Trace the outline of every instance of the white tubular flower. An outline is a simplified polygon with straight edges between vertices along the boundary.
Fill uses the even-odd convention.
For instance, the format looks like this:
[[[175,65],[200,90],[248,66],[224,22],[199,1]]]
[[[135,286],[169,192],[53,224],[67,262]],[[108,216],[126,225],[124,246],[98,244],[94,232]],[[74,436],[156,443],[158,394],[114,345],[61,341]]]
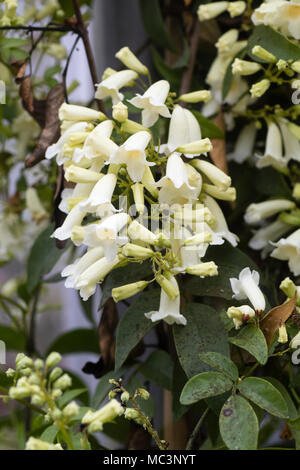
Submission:
[[[103,424],[114,421],[117,417],[122,415],[124,413],[124,409],[120,403],[116,399],[112,399],[98,411],[94,412],[90,410],[83,416],[82,420],[82,424],[88,424],[88,431],[92,433],[98,432],[103,430]]]
[[[46,450],[63,450],[62,446],[59,444],[52,444],[48,442],[32,437],[30,437],[26,443],[25,450],[29,450],[34,451],[39,450],[37,451]]]
[[[237,75],[246,76],[251,75],[256,73],[261,69],[261,65],[260,64],[256,62],[252,62],[236,58],[233,63],[232,66],[232,71],[233,75]]]
[[[274,242],[291,229],[291,226],[280,221],[276,220],[270,224],[257,230],[249,242],[249,247],[255,250],[261,250],[269,246],[270,242]]]
[[[239,32],[238,29],[231,29],[225,33],[219,37],[219,38],[215,45],[217,48],[219,53],[221,54],[225,54],[230,53],[232,48],[236,43],[238,39]]]
[[[136,220],[135,220],[129,225],[128,230],[128,235],[132,241],[136,242],[137,241],[145,243],[154,244],[158,242],[159,238],[153,232],[149,230],[143,225]]]
[[[201,4],[198,9],[197,13],[200,21],[203,21],[208,20],[214,18],[218,16],[227,10],[229,3],[230,2],[224,1],[218,1],[209,4],[205,4],[205,5]]]
[[[68,140],[70,134],[77,132],[87,132],[93,129],[93,125],[87,122],[76,122],[69,127],[62,135],[56,143],[49,146],[46,151],[45,156],[46,159],[50,159],[56,156],[56,160],[58,165],[62,165],[65,161],[69,159],[69,158],[64,157],[64,145]]]
[[[276,29],[279,29],[280,32],[285,35],[296,39],[300,39],[300,3],[296,0],[287,1],[283,0],[275,0],[271,1],[265,2],[255,9],[251,19],[255,25],[262,24],[271,26]]]
[[[273,199],[275,200],[270,200],[259,203],[253,203],[248,206],[244,218],[247,224],[256,224],[260,222],[264,219],[268,218],[278,213],[286,210],[290,210],[295,208],[295,203],[286,199]]]
[[[250,306],[246,305],[241,305],[243,306],[236,307],[232,307],[228,308],[227,312],[227,316],[232,319],[235,326],[235,329],[239,329],[243,323],[248,321],[255,317],[255,312]]]
[[[127,101],[136,107],[142,109],[142,122],[143,126],[148,127],[154,125],[160,115],[166,118],[172,117],[165,103],[169,92],[170,87],[169,83],[165,80],[160,80],[149,87],[143,95],[137,94],[135,97]]]
[[[80,121],[103,120],[107,118],[102,112],[86,107],[77,105],[73,105],[64,103],[59,107],[59,117],[60,121]]]
[[[291,339],[290,346],[292,349],[296,349],[300,347],[300,330],[292,340]]]
[[[171,205],[176,203],[181,204],[191,203],[193,201],[197,199],[200,189],[190,186],[188,179],[188,172],[181,158],[177,154],[173,154],[168,157],[166,171],[166,175],[159,180],[156,184],[156,186],[161,187],[159,194],[159,203],[165,203]]]
[[[114,105],[123,100],[124,96],[119,90],[123,87],[127,85],[133,80],[137,79],[138,77],[137,73],[131,70],[122,70],[124,71],[117,72],[113,74],[107,78],[97,85],[97,90],[95,94],[95,98],[100,100],[109,97],[111,97]]]
[[[253,155],[253,150],[256,138],[257,130],[254,124],[252,123],[247,125],[243,128],[238,136],[233,152],[229,153],[227,156],[228,161],[234,161],[239,164],[244,163],[247,159]]]
[[[65,177],[66,181],[70,182],[79,183],[95,183],[99,181],[104,175],[98,172],[88,169],[81,168],[75,165],[70,164],[72,165],[68,166],[65,172]]]
[[[240,300],[248,298],[254,308],[258,312],[264,312],[266,304],[264,296],[262,292],[259,287],[259,274],[256,270],[251,271],[249,267],[245,267],[239,274],[239,278],[230,278],[231,287],[233,291],[233,298]]]
[[[95,159],[102,160],[103,166],[105,161],[108,157],[110,153],[117,148],[117,145],[112,141],[110,139],[114,124],[112,120],[106,120],[95,127],[90,133],[86,139],[82,148],[76,148],[72,160],[76,163],[78,163],[84,158],[91,160]]]
[[[191,164],[206,176],[213,183],[221,189],[226,190],[231,184],[231,179],[226,173],[221,170],[215,165],[207,161],[198,159],[194,159]]]
[[[79,275],[80,275],[92,264],[104,257],[104,252],[102,247],[98,246],[89,250],[81,257],[76,259],[73,263],[69,265],[64,268],[61,274],[62,277],[67,277],[65,284],[65,288],[74,288]]]
[[[37,190],[35,188],[29,187],[31,188],[27,188],[25,195],[27,209],[29,210],[31,214],[33,219],[39,221],[45,218],[47,218],[48,215],[39,198]]]
[[[59,205],[59,209],[64,213],[68,214],[72,208],[80,202],[86,199],[90,194],[95,184],[96,183],[79,183],[73,188],[65,188],[62,192],[61,197],[61,201]]]
[[[280,239],[277,243],[272,243],[276,248],[271,252],[271,257],[281,260],[288,261],[289,268],[294,275],[297,276],[300,274],[300,229],[298,229],[285,239],[284,238]]]
[[[98,224],[91,224],[86,227],[86,235],[83,243],[89,247],[95,247],[100,246],[104,249],[104,254],[108,261],[112,261],[117,255],[119,247],[127,243],[128,241],[128,237],[123,235],[119,235],[119,233],[126,225],[130,219],[129,215],[125,213],[119,213],[108,217]]]
[[[284,150],[285,154],[283,158],[287,163],[291,160],[300,161],[300,145],[299,141],[296,137],[289,129],[288,125],[288,121],[284,120],[280,120],[279,124],[280,128],[283,138]]]
[[[115,55],[115,57],[121,61],[125,66],[134,71],[141,74],[146,75],[149,73],[147,67],[142,64],[141,62],[135,55],[128,47],[122,47]]]
[[[178,105],[175,105],[171,118],[170,123],[169,129],[168,140],[167,144],[161,145],[160,150],[164,153],[168,155],[174,152],[177,148],[181,146],[201,139],[201,130],[198,122],[194,115],[189,110],[185,109]],[[186,157],[191,158],[198,154],[185,154]]]
[[[74,226],[79,225],[80,225],[82,221],[86,214],[86,212],[83,212],[79,206],[81,205],[79,204],[72,208],[72,209],[67,216],[63,223],[61,227],[57,228],[51,236],[53,238],[55,238],[59,240],[66,240],[71,237],[71,233]]]
[[[229,4],[227,10],[232,18],[241,15],[245,10],[247,5],[245,1],[235,1],[233,2],[229,2]]]
[[[163,320],[167,323],[171,325],[175,323],[182,325],[186,325],[187,322],[185,317],[180,313],[180,295],[177,295],[174,299],[170,299],[169,297],[163,289],[161,289],[159,311],[152,311],[145,313],[145,317],[149,319],[153,322]],[[173,276],[170,281],[173,285],[175,289],[178,289],[178,285],[176,280]]]
[[[238,236],[230,231],[223,213],[219,205],[211,196],[207,195],[203,195],[202,199],[205,205],[210,211],[214,218],[214,220],[211,225],[212,229],[217,236],[228,241],[232,246],[236,247],[239,240]]]
[[[145,170],[145,166],[152,166],[156,164],[146,161],[146,155],[145,150],[149,143],[151,136],[147,131],[141,131],[131,136],[117,149],[110,155],[109,163],[118,164],[126,164],[128,173],[133,182],[137,182],[141,181]]]
[[[225,190],[221,190],[219,187],[210,184],[204,183],[202,187],[203,191],[214,198],[226,201],[235,201],[236,197],[236,190],[234,187],[230,187]]]
[[[98,260],[92,264],[77,277],[75,284],[76,289],[80,290],[80,294],[83,300],[87,300],[89,297],[95,293],[97,283],[102,282],[109,273],[119,262],[119,258],[117,256],[113,261],[108,261],[106,257],[103,257]]]
[[[259,169],[267,166],[271,166],[276,169],[280,169],[286,166],[288,162],[282,155],[282,137],[279,129],[277,125],[272,121],[268,126],[265,151],[264,156],[261,157],[257,155],[259,159],[256,165]]]
[[[116,212],[116,210],[112,204],[111,199],[116,185],[117,177],[113,174],[107,174],[96,184],[91,192],[89,197],[84,201],[80,202],[74,209],[78,207],[83,211],[87,212],[96,213],[100,218],[106,215],[110,215],[114,212]]]

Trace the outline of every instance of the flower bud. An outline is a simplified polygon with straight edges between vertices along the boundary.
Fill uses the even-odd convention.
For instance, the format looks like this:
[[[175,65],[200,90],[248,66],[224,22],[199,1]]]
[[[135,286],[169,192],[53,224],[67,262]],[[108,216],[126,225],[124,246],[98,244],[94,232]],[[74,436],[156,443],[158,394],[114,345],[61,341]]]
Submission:
[[[127,403],[125,402],[129,401],[130,397],[130,394],[126,391],[125,391],[121,394],[120,398],[122,402]]]
[[[144,188],[143,184],[139,183],[136,183],[131,186],[131,187],[133,194],[135,206],[138,213],[143,213],[145,208],[144,201]]]
[[[294,61],[291,65],[291,69],[297,73],[300,73],[300,60],[296,60],[298,61]]]
[[[189,274],[199,276],[214,276],[218,275],[218,268],[216,264],[212,261],[210,262],[205,262],[195,265],[190,266],[184,270]]]
[[[59,107],[59,117],[60,121],[89,121],[96,120],[102,121],[108,118],[102,112],[86,107],[77,105],[73,105],[64,103]]]
[[[213,149],[210,139],[206,138],[200,140],[183,145],[177,148],[176,151],[186,154],[197,154],[199,155],[203,153],[209,152]]]
[[[139,245],[128,243],[123,247],[122,252],[122,254],[127,257],[131,257],[141,259],[146,259],[152,256],[154,253],[151,249],[143,247]]]
[[[232,18],[241,15],[245,10],[247,5],[245,1],[236,1],[232,2],[229,2],[227,10]]]
[[[149,73],[147,67],[143,65],[140,61],[133,53],[128,47],[122,47],[115,55],[115,57],[121,61],[125,66],[132,70],[136,71],[136,72],[144,75],[148,75]]]
[[[209,180],[217,186],[222,190],[226,190],[231,184],[231,179],[226,173],[221,170],[215,165],[207,161],[198,159],[195,159],[190,163],[201,172],[205,174]]]
[[[33,363],[32,359],[22,353],[19,353],[16,358],[16,369],[19,370],[31,367]]]
[[[30,437],[27,442],[26,445],[25,449],[28,450],[63,450],[62,446],[59,444],[52,444],[33,437]]]
[[[213,2],[209,4],[201,4],[198,9],[197,13],[200,21],[203,21],[215,18],[227,10],[228,6],[228,2],[226,1],[216,1],[218,2]]]
[[[19,283],[18,279],[14,278],[13,278],[11,279],[10,279],[3,284],[1,288],[1,294],[7,297],[9,297],[13,296],[16,292],[18,288]]]
[[[71,401],[63,410],[63,416],[69,419],[74,417],[74,416],[78,415],[79,411],[79,407],[75,401]]]
[[[239,329],[241,325],[245,322],[250,321],[255,317],[255,312],[250,306],[246,305],[241,305],[243,306],[235,307],[233,306],[227,309],[227,316],[233,320],[236,329]]]
[[[233,75],[239,75],[244,76],[251,75],[256,73],[261,69],[261,65],[255,62],[253,62],[242,60],[238,58],[236,58],[233,63],[232,66],[232,71]]]
[[[36,359],[34,362],[34,368],[37,370],[39,370],[43,368],[44,366],[44,361],[41,359]]]
[[[96,172],[92,170],[81,168],[75,165],[71,165],[66,169],[65,174],[65,179],[72,182],[77,183],[89,183],[98,182],[104,175],[100,173]]]
[[[203,231],[203,232],[198,233],[191,237],[187,238],[183,241],[183,246],[188,246],[199,245],[205,243],[210,243],[212,240],[212,235],[211,233],[207,231]]]
[[[205,102],[205,103],[211,100],[211,92],[208,90],[200,90],[198,91],[192,92],[184,94],[180,96],[179,96],[178,100],[188,103],[192,103]]]
[[[236,190],[234,187],[230,187],[226,190],[222,191],[216,186],[204,183],[202,189],[209,195],[217,199],[228,201],[234,201],[236,198]]]
[[[133,408],[126,408],[125,413],[124,415],[126,419],[133,420],[135,420],[139,418],[140,416],[139,412]]]
[[[37,394],[33,394],[31,398],[31,401],[32,405],[39,406],[40,406],[40,407],[44,405],[45,401],[44,397],[40,396],[42,395]]]
[[[250,90],[251,96],[254,98],[258,98],[262,96],[269,88],[271,84],[270,80],[268,79],[264,79],[260,81],[253,84]]]
[[[51,368],[53,367],[61,361],[62,357],[58,352],[51,352],[46,359],[46,366],[47,368]]]
[[[8,378],[14,378],[16,371],[14,369],[10,368],[8,368],[5,373]]]
[[[271,53],[262,47],[258,45],[257,45],[252,48],[252,54],[261,59],[269,63],[273,63],[277,61],[277,58]]]
[[[288,277],[287,277],[281,282],[280,287],[280,288],[285,294],[288,298],[292,298],[297,292],[297,288],[293,281]]]
[[[72,385],[72,381],[71,377],[67,374],[64,374],[54,382],[53,387],[55,389],[57,389],[64,390],[68,388]]]
[[[113,399],[110,402],[103,406],[99,411],[93,412],[90,410],[86,413],[82,419],[82,424],[88,424],[88,431],[91,433],[97,432],[102,430],[105,423],[113,421],[117,417],[123,414],[124,410],[121,404],[117,400]]]
[[[113,111],[112,112],[112,117],[117,121],[122,123],[128,119],[128,107],[125,105],[120,101],[120,102],[112,107]]]
[[[49,376],[50,383],[51,382],[52,382],[59,378],[62,375],[63,371],[60,367],[55,367],[51,372]]]
[[[153,175],[149,166],[146,166],[144,172],[142,179],[142,183],[149,193],[156,199],[158,198],[158,193],[159,195],[157,188],[154,186],[155,182]]]
[[[121,132],[125,132],[130,134],[134,134],[141,131],[145,131],[150,132],[149,129],[134,121],[127,119],[122,123],[121,128]]]
[[[119,302],[121,300],[126,299],[135,295],[145,289],[149,283],[150,282],[144,281],[140,281],[132,283],[115,288],[112,289],[112,296],[115,302]]]
[[[300,199],[300,183],[295,183],[293,190],[293,198],[297,200],[298,202]]]
[[[179,289],[177,283],[173,283],[166,277],[162,275],[159,274],[155,276],[156,283],[157,282],[158,283],[168,296],[170,299],[174,300],[180,294]]]
[[[282,344],[287,343],[288,341],[288,337],[287,330],[285,324],[281,324],[278,330],[278,342]]]
[[[26,398],[30,396],[31,394],[30,389],[27,387],[11,387],[9,390],[9,397],[16,400]]]
[[[142,388],[138,388],[136,391],[137,395],[138,395],[144,400],[148,400],[150,398],[150,394],[147,390]]]

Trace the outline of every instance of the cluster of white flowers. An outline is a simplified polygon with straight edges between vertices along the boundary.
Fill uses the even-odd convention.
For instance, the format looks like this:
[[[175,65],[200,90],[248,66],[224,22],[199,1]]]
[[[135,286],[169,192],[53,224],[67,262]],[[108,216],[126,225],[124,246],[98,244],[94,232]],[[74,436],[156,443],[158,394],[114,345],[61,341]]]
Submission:
[[[160,80],[128,101],[141,112],[142,124],[128,119],[128,108],[120,88],[137,84],[139,75],[149,76],[148,70],[133,54],[128,48],[123,48],[115,55],[129,68],[117,73],[111,69],[105,71],[102,82],[97,85],[96,98],[110,97],[113,103],[112,119],[97,110],[64,103],[60,108],[61,136],[57,143],[47,149],[46,158],[56,157],[56,162],[64,167],[66,180],[71,184],[63,191],[60,209],[67,214],[64,222],[52,235],[59,240],[71,239],[76,246],[83,246],[87,252],[63,270],[62,276],[66,277],[66,287],[78,289],[84,300],[94,294],[97,283],[102,282],[110,271],[133,262],[152,261],[155,282],[161,286],[161,299],[159,311],[145,314],[152,321],[163,319],[169,323],[185,324],[186,320],[180,313],[180,295],[176,274],[185,273],[201,276],[217,276],[217,267],[213,261],[202,262],[209,245],[221,245],[226,239],[235,247],[238,238],[230,232],[221,209],[215,199],[233,201],[236,195],[230,177],[205,158],[213,146],[208,138],[202,138],[200,126],[191,110],[179,106],[178,101],[192,103],[209,100],[210,95],[205,89],[175,98],[166,80]],[[129,297],[144,289],[150,282],[142,281],[113,289],[113,296],[116,301]],[[168,142],[156,145],[153,134],[149,128],[155,124],[159,118],[169,120]]]

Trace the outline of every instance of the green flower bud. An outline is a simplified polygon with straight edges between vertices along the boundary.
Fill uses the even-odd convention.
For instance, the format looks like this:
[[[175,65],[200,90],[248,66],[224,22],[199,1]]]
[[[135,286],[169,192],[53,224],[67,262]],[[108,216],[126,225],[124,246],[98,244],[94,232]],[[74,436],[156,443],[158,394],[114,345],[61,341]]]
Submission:
[[[71,401],[63,410],[63,416],[64,416],[69,419],[74,417],[74,416],[78,415],[79,411],[79,407],[75,401]]]
[[[46,366],[47,368],[51,368],[53,367],[60,362],[62,358],[60,354],[57,352],[51,352],[47,358],[46,361]]]
[[[50,383],[51,382],[52,382],[59,378],[62,375],[63,371],[60,367],[55,367],[51,372],[49,376]]]
[[[138,389],[137,389],[136,393],[144,400],[148,400],[150,398],[150,394],[146,389],[140,388]]]
[[[64,390],[68,388],[72,385],[72,381],[70,376],[67,374],[63,374],[60,378],[55,381],[53,385],[53,388],[56,389]]]
[[[277,60],[277,58],[271,53],[262,47],[258,45],[255,45],[252,50],[252,54],[261,59],[267,62],[272,63],[276,62]]]
[[[130,394],[126,391],[125,391],[121,394],[121,398],[120,396],[122,402],[127,402],[129,400],[130,396]]]

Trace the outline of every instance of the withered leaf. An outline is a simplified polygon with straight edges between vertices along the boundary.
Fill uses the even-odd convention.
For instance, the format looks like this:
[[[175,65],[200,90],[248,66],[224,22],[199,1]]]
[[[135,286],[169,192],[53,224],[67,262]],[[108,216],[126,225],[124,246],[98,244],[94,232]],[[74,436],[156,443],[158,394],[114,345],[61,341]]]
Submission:
[[[226,139],[211,139],[211,141],[213,148],[210,154],[214,164],[219,168],[226,173],[228,173],[228,168],[226,156]],[[221,111],[214,120],[214,124],[218,126],[222,131],[225,135],[225,124],[223,114]]]
[[[26,71],[27,63],[24,61],[20,61],[15,63],[16,75],[15,82],[20,85],[19,93],[22,100],[22,104],[25,110],[34,118],[41,128],[44,128],[45,124],[46,100],[39,100],[35,98],[32,90],[31,83],[31,79],[30,75],[25,75]]]
[[[296,302],[296,295],[293,298],[279,306],[275,307],[268,312],[260,322],[260,326],[265,336],[267,342],[269,345],[271,341],[276,331],[277,331],[281,324],[286,322],[292,314],[295,308]]]
[[[64,100],[64,88],[63,84],[58,84],[52,88],[48,94],[45,103],[45,124],[40,135],[37,145],[32,155],[27,159],[26,164],[25,162],[26,167],[32,167],[44,158],[45,151],[49,146],[58,140],[60,132],[60,124],[58,116],[58,111],[60,107]]]

